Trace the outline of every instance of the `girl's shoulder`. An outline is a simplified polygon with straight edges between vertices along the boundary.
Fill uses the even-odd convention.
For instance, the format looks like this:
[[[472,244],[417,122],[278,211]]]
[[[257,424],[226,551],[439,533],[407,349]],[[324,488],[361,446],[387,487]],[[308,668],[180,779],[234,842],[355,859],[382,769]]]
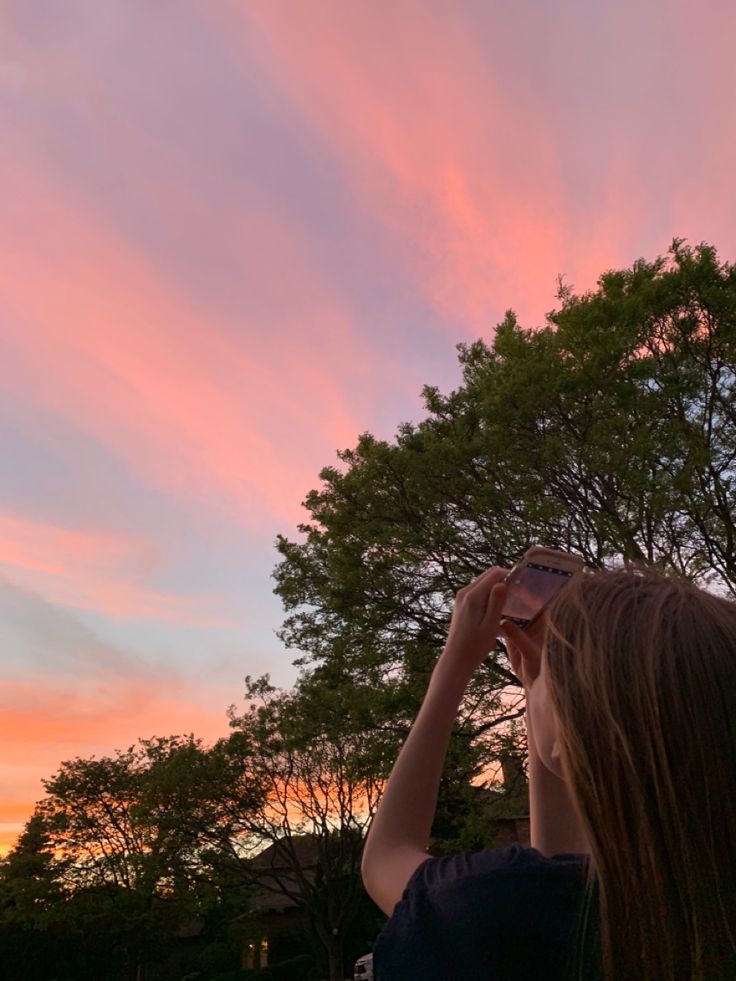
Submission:
[[[494,976],[488,965],[492,965],[498,977],[517,977],[516,969],[523,970],[518,977],[564,977],[564,966],[580,911],[585,882],[586,855],[564,854],[546,857],[535,849],[515,844],[506,847],[426,859],[413,874],[397,907],[376,944],[376,960],[385,970],[378,978],[410,977],[385,969],[390,964],[399,964],[408,954],[414,964],[423,963],[432,972],[415,977],[472,978]],[[544,966],[546,973],[533,973]]]
[[[431,857],[419,866],[408,884],[407,889],[421,885],[430,889],[457,882],[467,883],[470,879],[499,876],[508,873],[514,873],[545,876],[571,873],[576,876],[586,867],[588,856],[574,853],[561,853],[547,858],[535,848],[525,847],[517,842],[505,847],[466,852],[440,857]]]

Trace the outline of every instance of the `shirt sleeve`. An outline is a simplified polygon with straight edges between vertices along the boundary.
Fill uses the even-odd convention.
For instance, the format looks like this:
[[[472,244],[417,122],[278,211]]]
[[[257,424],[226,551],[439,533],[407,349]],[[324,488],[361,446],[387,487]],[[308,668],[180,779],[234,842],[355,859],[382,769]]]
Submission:
[[[566,977],[583,876],[582,856],[560,855],[548,859],[536,850],[514,844],[507,847],[426,860],[414,871],[394,912],[374,945],[374,970],[377,981],[487,981],[500,978],[516,981],[555,981]]]
[[[455,884],[461,880],[466,881],[478,873],[508,868],[517,861],[521,848],[515,844],[506,848],[428,859],[419,865],[410,879],[399,902],[374,947],[374,971],[377,981],[415,981],[438,978],[448,981],[456,976],[457,964],[448,959],[448,948],[444,938],[449,921],[455,918],[448,904]]]
[[[392,915],[374,944],[374,975],[377,981],[413,981],[413,979],[438,977],[442,976],[442,955],[432,908],[427,887],[427,875],[432,878],[434,873],[426,868],[441,860],[429,858],[414,871]]]

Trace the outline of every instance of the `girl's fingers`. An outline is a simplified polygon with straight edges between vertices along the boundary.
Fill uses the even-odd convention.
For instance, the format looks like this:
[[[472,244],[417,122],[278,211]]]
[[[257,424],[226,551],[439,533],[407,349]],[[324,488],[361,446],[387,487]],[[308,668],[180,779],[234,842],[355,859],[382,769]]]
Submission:
[[[463,592],[463,598],[469,608],[485,622],[495,605],[499,602],[498,597],[494,595],[494,590],[500,586],[508,570],[494,566],[483,573],[472,582]]]
[[[541,649],[540,645],[519,628],[516,624],[506,619],[501,625],[501,631],[509,643],[509,650],[515,649],[515,664],[512,660],[512,668],[517,676],[521,677],[520,671],[524,671],[527,680],[531,682],[538,676],[541,660]]]
[[[486,607],[485,618],[489,625],[497,621],[501,614],[508,590],[507,584],[502,581],[498,581],[493,585],[489,591]]]
[[[494,566],[487,570],[479,576],[471,583],[469,588],[474,591],[477,589],[482,590],[488,589],[495,583],[501,582],[505,577],[508,571],[499,567]]]
[[[518,676],[520,667],[521,657],[517,648],[510,642],[507,645],[508,659],[513,672]]]
[[[529,637],[520,629],[518,625],[511,620],[506,619],[501,622],[500,627],[502,632],[507,639],[518,647],[529,652],[534,645],[530,643]]]

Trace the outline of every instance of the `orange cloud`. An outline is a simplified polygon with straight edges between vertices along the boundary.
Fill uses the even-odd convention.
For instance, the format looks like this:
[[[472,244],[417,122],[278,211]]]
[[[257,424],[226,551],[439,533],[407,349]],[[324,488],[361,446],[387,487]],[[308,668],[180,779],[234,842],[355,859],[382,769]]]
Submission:
[[[63,746],[79,748],[107,745],[127,746],[139,736],[167,735],[175,731],[191,732],[207,738],[227,732],[226,705],[213,709],[201,704],[193,690],[187,691],[180,682],[142,677],[90,683],[81,679],[73,687],[49,686],[40,681],[7,681],[0,684],[0,738],[7,747],[54,746],[54,755]],[[1,820],[8,819],[3,811]]]
[[[5,824],[0,823],[0,857],[7,855],[15,843],[22,830],[22,824],[16,823]]]
[[[0,803],[0,852],[10,847],[31,814],[35,803],[44,794],[40,779],[52,776],[63,760],[79,756],[108,755],[117,748],[124,749],[140,738],[192,732],[209,743],[229,731],[224,705],[211,704],[218,698],[212,692],[207,695],[172,679],[141,677],[90,682],[83,679],[71,686],[51,685],[38,681],[4,681],[0,686],[0,738],[6,750],[0,769],[3,794]]]

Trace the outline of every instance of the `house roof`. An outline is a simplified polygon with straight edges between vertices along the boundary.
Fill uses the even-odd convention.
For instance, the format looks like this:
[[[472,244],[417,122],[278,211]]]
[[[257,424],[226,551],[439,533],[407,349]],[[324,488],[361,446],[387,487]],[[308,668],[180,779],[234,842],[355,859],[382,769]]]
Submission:
[[[281,891],[276,883],[281,882],[287,890],[297,891],[294,875],[294,861],[303,872],[311,873],[317,867],[319,847],[317,839],[314,835],[291,836],[288,842],[279,841],[273,842],[252,858],[247,860],[247,864],[255,871],[262,874],[263,884],[255,889],[250,901],[251,911],[261,913],[269,911],[281,912],[296,908],[298,904],[288,895]],[[270,889],[266,883],[270,880],[274,883],[274,887]]]
[[[288,871],[294,867],[294,860],[300,869],[313,869],[318,865],[319,851],[318,841],[314,835],[291,836],[288,842],[278,841],[272,843],[252,858],[247,860],[247,864],[256,870],[283,870]]]

